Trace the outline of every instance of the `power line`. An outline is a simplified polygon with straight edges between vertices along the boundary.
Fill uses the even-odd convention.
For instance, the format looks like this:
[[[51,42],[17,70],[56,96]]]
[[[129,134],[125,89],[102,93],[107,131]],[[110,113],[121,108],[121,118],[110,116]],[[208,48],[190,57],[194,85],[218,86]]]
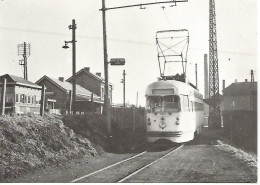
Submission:
[[[5,30],[11,31],[26,32],[40,34],[53,35],[66,36],[70,36],[70,34],[61,33],[57,32],[53,32],[34,30],[22,29],[18,28],[14,28],[0,27],[0,29]],[[150,45],[154,45],[154,43],[153,42],[137,41],[130,40],[116,39],[111,38],[107,40],[111,41],[125,43],[135,44]],[[225,53],[239,55],[257,56],[258,55],[254,53],[238,52],[230,51],[218,50],[219,53]],[[92,39],[100,40],[103,38],[101,37],[90,36],[84,35],[80,35],[76,36],[79,38]],[[202,48],[190,47],[190,50],[207,50],[207,48]]]

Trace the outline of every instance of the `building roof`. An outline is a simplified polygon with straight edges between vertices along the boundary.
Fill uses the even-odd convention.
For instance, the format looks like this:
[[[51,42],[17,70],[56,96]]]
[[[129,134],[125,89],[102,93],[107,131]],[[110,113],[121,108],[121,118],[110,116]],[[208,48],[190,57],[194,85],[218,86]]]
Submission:
[[[46,76],[44,76],[36,82],[38,84],[44,80],[48,80],[53,83],[52,84],[56,85],[56,86],[64,91],[69,92],[71,89],[72,91],[72,84],[66,81],[61,81],[58,79],[52,78],[45,75]],[[76,84],[76,88],[77,98],[78,100],[78,96],[86,96],[91,97],[92,92],[91,92],[88,90],[84,88],[79,85]],[[99,99],[101,98],[97,95],[93,93],[93,98],[95,99]]]
[[[34,83],[24,79],[20,77],[8,74],[7,74],[0,76],[0,84],[4,83],[3,82],[4,77],[7,81],[7,84],[13,83],[16,84],[26,86],[38,88],[40,88],[42,87]]]
[[[76,73],[75,76],[77,76],[82,73],[83,73],[87,74],[91,76],[98,81],[102,83],[105,83],[105,79],[100,76],[94,74],[90,72],[88,67],[85,67],[83,68]],[[66,81],[71,82],[72,80],[72,75],[71,77],[66,80]],[[113,86],[112,82],[111,84],[110,82],[109,85]]]
[[[238,83],[233,83],[229,86],[227,87],[223,90],[223,94],[224,96],[233,95],[250,95],[251,93],[251,82],[236,82]],[[258,90],[257,89],[257,82],[255,82],[253,83],[254,87],[254,91]]]

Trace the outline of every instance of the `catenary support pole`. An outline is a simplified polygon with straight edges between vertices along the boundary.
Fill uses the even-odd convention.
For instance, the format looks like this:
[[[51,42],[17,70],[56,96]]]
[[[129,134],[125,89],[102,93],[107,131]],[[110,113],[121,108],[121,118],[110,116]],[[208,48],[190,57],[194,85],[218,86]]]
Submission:
[[[198,86],[197,73],[197,62],[195,65],[195,71],[196,83],[196,87],[198,90]]]
[[[109,10],[116,9],[133,7],[147,5],[152,5],[166,3],[174,3],[176,4],[178,2],[186,2],[189,0],[177,0],[158,2],[150,3],[138,4],[125,6],[109,8],[106,8],[105,4],[105,0],[102,0],[102,9],[100,9],[102,12],[103,33],[103,40],[104,58],[104,65],[105,83],[105,93],[104,100],[105,114],[107,126],[107,130],[109,135],[111,135],[111,112],[109,96],[109,89],[108,70],[108,63],[107,48],[107,44],[106,25],[106,11]]]
[[[105,92],[104,99],[105,113],[107,128],[108,134],[111,135],[111,112],[110,107],[109,92],[109,88],[108,71],[108,64],[107,47],[107,43],[106,26],[106,13],[105,0],[102,0],[102,13],[103,31],[103,41],[104,59],[104,66],[105,84]]]
[[[123,107],[125,110],[125,77],[126,75],[125,70],[123,70]]]

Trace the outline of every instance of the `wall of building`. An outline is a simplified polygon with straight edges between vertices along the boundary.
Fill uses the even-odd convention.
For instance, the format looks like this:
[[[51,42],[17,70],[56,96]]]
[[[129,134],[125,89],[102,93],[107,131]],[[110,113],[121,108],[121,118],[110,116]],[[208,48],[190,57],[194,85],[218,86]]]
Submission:
[[[69,99],[69,95],[64,91],[59,88],[48,80],[44,79],[46,80],[41,81],[38,85],[45,85],[46,87],[46,91],[45,89],[46,95],[46,99],[48,98],[56,100],[55,105],[55,109],[61,109],[61,112],[64,113],[65,113]],[[48,94],[49,92],[53,92],[53,94]]]
[[[99,81],[94,77],[85,73],[80,73],[82,74],[77,75],[76,80],[76,84],[77,84],[99,96],[103,99],[104,97],[104,89],[105,84]],[[110,85],[110,98],[112,102],[112,88]],[[72,82],[71,80],[70,82]]]
[[[243,110],[248,110],[249,112],[250,108],[250,96],[248,95],[237,95],[233,96],[223,96],[224,110],[224,111]]]
[[[76,84],[77,84],[99,96],[101,96],[101,82],[100,82],[96,79],[95,78],[90,76],[85,73],[80,73],[76,78]]]
[[[15,90],[14,86],[8,86],[6,89],[6,102],[14,104],[15,100]],[[0,102],[2,102],[2,88],[0,85]]]
[[[41,93],[41,89],[37,89],[28,87],[20,86],[7,86],[6,93],[6,113],[11,112],[19,114],[23,114],[31,112],[32,113],[39,114],[40,112],[40,105]],[[2,95],[2,87],[0,87],[0,98]],[[24,99],[24,101],[20,101],[23,99]],[[2,101],[1,99],[0,103]],[[26,98],[26,102],[25,100]]]
[[[16,86],[15,89],[15,95],[16,93],[15,100],[15,112],[18,113],[26,113],[30,112],[32,113],[39,114],[40,112],[40,107],[41,93],[41,89],[36,89],[28,87]],[[26,95],[26,101],[22,102],[21,99],[22,95],[24,98]]]

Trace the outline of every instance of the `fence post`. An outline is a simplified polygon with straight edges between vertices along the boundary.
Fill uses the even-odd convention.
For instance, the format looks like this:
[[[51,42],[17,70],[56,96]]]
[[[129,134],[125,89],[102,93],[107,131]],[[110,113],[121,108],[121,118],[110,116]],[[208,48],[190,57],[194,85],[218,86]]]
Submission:
[[[136,108],[134,106],[133,111],[133,129],[134,133],[135,131],[136,127],[135,129],[136,125]]]
[[[95,112],[94,107],[94,96],[92,92],[91,95],[91,108],[90,112]]]
[[[5,104],[6,90],[6,80],[4,77],[3,81],[2,92],[2,96],[1,101],[2,99],[2,103],[1,106],[2,104],[1,108],[2,112],[1,110],[1,115],[5,115]]]
[[[121,119],[121,126],[123,131],[124,123],[124,108],[123,108],[121,109],[122,113],[121,116],[122,114]]]
[[[45,85],[42,86],[41,96],[41,100],[40,115],[43,116],[44,115],[45,101]]]
[[[72,91],[70,89],[69,94],[69,107],[68,114],[71,114],[72,104]]]
[[[233,137],[232,133],[233,135],[233,119],[232,114],[230,118],[231,118],[230,121],[231,119],[230,123],[231,133],[230,132],[231,140],[231,145],[233,143],[232,139],[233,140],[232,136]]]

